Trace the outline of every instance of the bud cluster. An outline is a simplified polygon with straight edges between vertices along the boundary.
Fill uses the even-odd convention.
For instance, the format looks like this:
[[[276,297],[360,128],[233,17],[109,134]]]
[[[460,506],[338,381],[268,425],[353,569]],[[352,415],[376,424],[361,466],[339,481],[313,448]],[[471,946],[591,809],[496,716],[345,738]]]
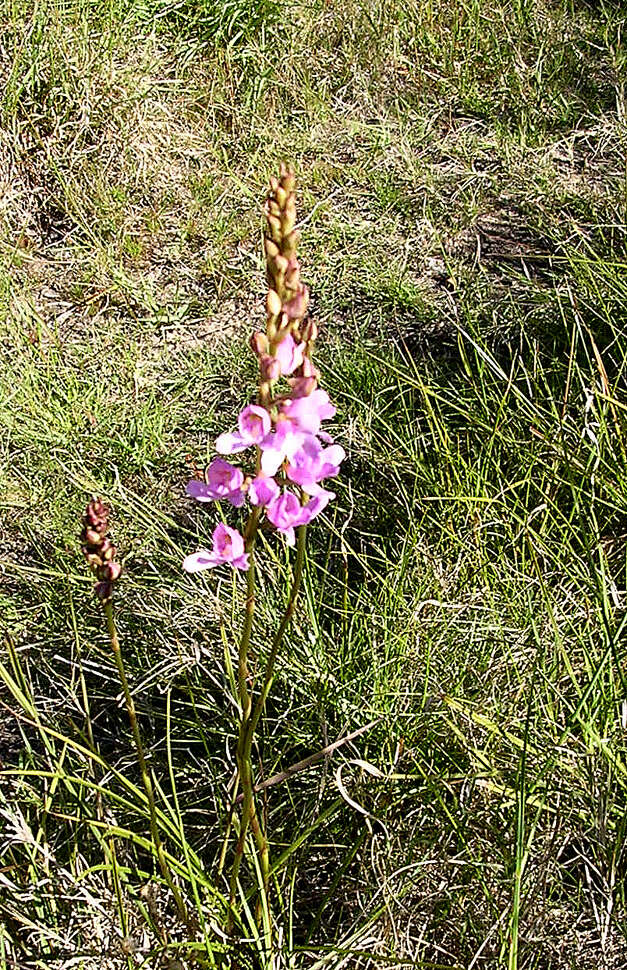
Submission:
[[[93,590],[102,603],[108,602],[112,595],[113,585],[121,573],[121,565],[115,561],[116,548],[108,537],[109,527],[109,508],[97,497],[88,503],[83,520],[83,528],[81,532],[82,551],[88,564],[98,581]]]
[[[300,233],[295,229],[296,215],[295,182],[293,173],[282,163],[279,178],[272,177],[265,208],[267,225],[267,231],[264,244],[265,248],[269,291],[266,300],[267,323],[266,330],[271,354],[275,346],[290,332],[297,342],[304,341],[308,343],[316,337],[310,331],[316,326],[310,323],[303,328],[303,322],[309,303],[309,291],[300,280],[300,267],[296,254]]]

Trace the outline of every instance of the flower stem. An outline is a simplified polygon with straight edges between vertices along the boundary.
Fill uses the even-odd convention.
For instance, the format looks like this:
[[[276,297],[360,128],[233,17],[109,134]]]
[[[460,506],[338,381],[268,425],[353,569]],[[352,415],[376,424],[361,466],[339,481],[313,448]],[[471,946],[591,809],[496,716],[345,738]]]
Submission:
[[[252,708],[252,694],[248,687],[248,655],[254,615],[256,586],[255,557],[255,543],[261,510],[259,507],[250,514],[245,534],[245,545],[249,558],[249,567],[247,573],[247,590],[244,622],[239,644],[238,661],[238,687],[240,711],[240,721],[236,757],[237,768],[243,795],[239,836],[236,845],[230,881],[230,902],[231,914],[228,927],[232,928],[232,919],[237,893],[237,884],[249,823],[255,834],[259,825],[255,812],[251,758],[245,758],[245,745],[249,720]]]
[[[253,736],[264,709],[265,705],[272,683],[276,659],[286,631],[295,611],[297,597],[301,587],[304,567],[306,535],[306,525],[300,525],[298,529],[297,554],[292,585],[286,609],[272,643],[270,654],[267,661],[264,682],[249,722],[248,736],[247,741],[250,748],[252,744]]]
[[[158,827],[156,804],[151,776],[147,766],[133,699],[129,687],[113,613],[112,601],[103,603],[111,646],[124,696],[135,745],[138,764],[149,808],[151,836],[162,875],[172,894],[181,920],[189,929],[191,922],[187,909],[180,891],[174,881],[166,859]]]
[[[251,785],[249,793],[242,778],[242,785],[244,800],[242,811],[242,820],[249,815],[251,829],[255,838],[266,898],[268,894],[270,870],[269,851],[267,840],[259,822],[255,808],[251,753],[255,730],[263,713],[272,682],[277,655],[286,631],[295,610],[296,602],[302,581],[304,562],[306,531],[306,525],[301,525],[298,530],[297,555],[292,585],[287,605],[279,627],[272,642],[270,653],[267,661],[264,682],[253,711],[249,716],[245,725],[242,721],[243,733],[241,755],[241,763],[246,772],[246,783]]]

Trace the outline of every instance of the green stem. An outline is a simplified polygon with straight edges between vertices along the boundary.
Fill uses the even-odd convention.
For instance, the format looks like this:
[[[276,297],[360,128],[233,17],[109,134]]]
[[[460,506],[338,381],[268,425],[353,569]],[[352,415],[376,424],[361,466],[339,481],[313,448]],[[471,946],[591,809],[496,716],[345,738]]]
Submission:
[[[238,661],[238,689],[240,709],[240,718],[239,733],[236,754],[236,762],[243,794],[240,829],[234,857],[230,881],[230,899],[231,915],[228,925],[231,927],[237,892],[237,883],[245,846],[248,827],[254,807],[253,796],[252,767],[249,761],[245,763],[244,754],[248,723],[252,707],[252,696],[248,689],[248,658],[255,606],[255,544],[258,522],[262,511],[259,507],[249,517],[245,535],[245,544],[249,559],[249,567],[247,573],[247,592],[244,622],[239,644]]]
[[[297,554],[292,585],[287,606],[280,624],[272,643],[270,654],[267,661],[264,683],[250,720],[247,740],[248,746],[252,746],[253,736],[264,709],[267,698],[271,687],[276,659],[286,631],[295,611],[297,597],[301,587],[304,567],[304,561],[306,534],[306,524],[298,528]]]
[[[267,661],[264,682],[252,714],[249,718],[244,739],[244,744],[241,761],[251,767],[251,753],[255,730],[263,713],[273,679],[274,667],[285,633],[294,613],[298,594],[302,583],[306,535],[306,525],[298,528],[297,554],[293,580],[287,606],[271,647],[270,654]],[[251,768],[250,815],[251,827],[256,841],[266,897],[269,886],[270,867],[268,843],[259,823],[255,809],[252,773]]]
[[[235,906],[238,878],[245,847],[246,836],[250,827],[256,843],[264,890],[267,900],[269,891],[270,865],[268,842],[258,817],[255,803],[252,764],[252,747],[255,731],[262,716],[273,679],[274,669],[280,647],[295,610],[297,597],[302,583],[306,534],[306,526],[299,526],[298,533],[297,554],[292,585],[285,611],[272,643],[260,694],[253,709],[252,692],[248,690],[248,653],[254,613],[255,595],[255,577],[254,548],[259,514],[256,510],[249,521],[246,531],[246,546],[250,559],[248,575],[246,610],[239,650],[238,667],[238,684],[241,713],[236,759],[242,790],[242,801],[240,831],[236,847],[230,883],[230,903],[232,912]]]
[[[149,808],[151,836],[162,875],[172,893],[181,920],[189,927],[190,919],[182,896],[174,881],[166,859],[158,828],[157,813],[153,784],[146,762],[133,699],[129,687],[113,614],[112,602],[109,600],[104,606],[111,646],[124,696],[135,745],[141,777]]]

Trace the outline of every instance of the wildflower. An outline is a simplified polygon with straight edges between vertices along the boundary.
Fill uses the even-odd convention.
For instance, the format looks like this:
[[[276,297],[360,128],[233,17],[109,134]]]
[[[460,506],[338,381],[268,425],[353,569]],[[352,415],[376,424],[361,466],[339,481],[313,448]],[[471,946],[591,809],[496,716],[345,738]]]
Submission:
[[[293,456],[303,444],[304,435],[296,424],[280,416],[275,429],[266,436],[261,443],[261,468],[263,473],[268,476],[274,476],[284,460]]]
[[[186,557],[183,563],[183,569],[190,573],[194,573],[223,564],[231,564],[235,569],[245,570],[249,569],[249,555],[245,551],[244,539],[238,531],[220,523],[213,532],[213,551],[201,550]]]
[[[108,537],[109,525],[109,509],[100,498],[92,500],[88,505],[83,520],[83,527],[81,535],[83,553],[88,564],[98,581],[93,589],[96,595],[104,605],[112,598],[113,585],[121,574],[122,567],[115,559],[117,550]]]
[[[221,434],[216,441],[216,450],[221,454],[229,454],[241,451],[252,445],[259,445],[270,431],[271,425],[271,419],[269,414],[264,408],[257,405],[249,405],[243,409],[238,418],[238,424],[239,432]]]
[[[280,373],[285,376],[289,375],[303,363],[303,353],[305,346],[304,342],[297,344],[291,334],[287,333],[275,348],[275,357],[278,361],[280,366]]]
[[[288,478],[303,489],[308,495],[315,495],[321,491],[319,482],[326,478],[335,477],[339,472],[339,467],[345,456],[344,449],[338,445],[332,445],[324,449],[315,436],[311,435],[305,437],[302,445],[292,456],[287,466],[286,473]]]
[[[244,501],[242,488],[244,481],[244,475],[240,470],[221,458],[215,458],[209,467],[207,475],[207,483],[196,480],[190,481],[186,488],[187,494],[201,502],[225,499],[236,507],[240,507]]]
[[[317,389],[307,395],[285,401],[282,406],[282,415],[301,431],[316,435],[320,429],[321,421],[335,416],[336,409],[332,404],[326,391]]]
[[[305,505],[301,505],[296,495],[290,492],[286,491],[276,497],[268,506],[266,510],[267,518],[277,529],[285,534],[288,545],[293,546],[295,542],[294,528],[301,525],[307,524],[324,509],[330,500],[335,497],[334,493],[322,489]]]
[[[259,444],[262,452],[261,463],[262,472],[270,476],[275,475],[284,460],[292,461],[297,452],[302,449],[307,439],[317,434],[326,441],[331,441],[328,435],[320,430],[322,420],[332,416],[337,412],[325,391],[319,389],[311,391],[304,396],[283,401],[275,426],[275,430],[269,433]]]
[[[256,506],[267,506],[279,493],[279,487],[273,477],[260,473],[250,484],[248,490],[248,497],[251,503]]]

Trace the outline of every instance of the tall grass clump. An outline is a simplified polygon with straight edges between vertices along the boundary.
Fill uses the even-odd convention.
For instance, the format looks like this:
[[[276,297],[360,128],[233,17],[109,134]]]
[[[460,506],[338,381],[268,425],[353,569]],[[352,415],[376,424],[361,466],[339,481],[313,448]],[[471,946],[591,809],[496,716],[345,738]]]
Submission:
[[[277,0],[173,0],[133,0],[130,13],[141,23],[150,24],[158,29],[172,31],[194,43],[237,46],[263,35],[279,18],[280,6]]]

